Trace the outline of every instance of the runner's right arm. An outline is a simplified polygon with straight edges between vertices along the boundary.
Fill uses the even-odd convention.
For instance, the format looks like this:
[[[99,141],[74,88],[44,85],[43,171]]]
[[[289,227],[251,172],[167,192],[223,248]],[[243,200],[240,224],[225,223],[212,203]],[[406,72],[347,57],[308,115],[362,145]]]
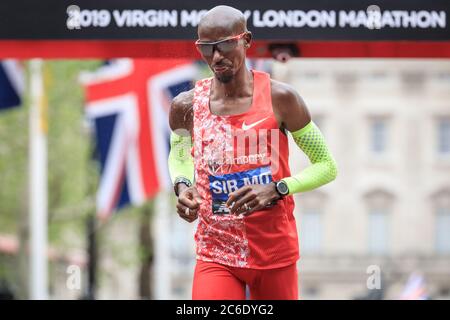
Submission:
[[[201,202],[201,198],[195,186],[187,186],[194,183],[194,162],[191,154],[192,142],[191,138],[193,130],[193,110],[192,106],[193,94],[193,90],[179,94],[172,102],[169,115],[169,124],[172,131],[170,141],[170,150],[168,162],[172,183],[186,179],[188,184],[182,182],[175,185],[175,192],[178,196],[177,211],[181,218],[189,222],[194,221],[197,217],[199,206]]]
[[[192,184],[194,180],[194,162],[190,152],[192,147],[192,142],[190,136],[183,136],[176,133],[172,131],[170,138],[170,150],[168,162],[169,166],[169,171],[172,183],[175,184],[176,180],[182,178],[186,179]]]
[[[168,160],[170,176],[173,184],[177,178],[185,178],[192,184],[194,180],[194,162],[191,155],[192,141],[191,137],[193,112],[192,107],[192,95],[191,91],[180,93],[172,102],[169,117],[169,124],[172,130],[170,140],[170,151]]]

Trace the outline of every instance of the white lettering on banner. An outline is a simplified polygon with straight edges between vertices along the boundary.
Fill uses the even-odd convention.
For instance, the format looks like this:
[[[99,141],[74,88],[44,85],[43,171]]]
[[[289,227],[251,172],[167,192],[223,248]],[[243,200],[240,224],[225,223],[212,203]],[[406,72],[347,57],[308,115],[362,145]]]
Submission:
[[[382,10],[376,5],[370,5],[366,11],[362,10],[281,10],[270,9],[265,11],[259,10],[245,10],[243,13],[253,27],[258,28],[347,28],[357,28],[366,27],[370,29],[391,28],[446,28],[447,17],[445,11],[427,10],[410,11],[404,10]],[[149,27],[196,27],[202,17],[207,11],[206,9],[198,10],[157,10],[151,9],[147,10],[133,9],[118,10],[96,9],[81,9],[75,5],[70,5],[66,9],[67,16],[66,25],[69,30],[92,27],[109,27],[112,21],[118,28]]]
[[[280,27],[295,27],[299,28],[307,26],[311,28],[326,27],[336,27],[336,11],[325,11],[311,10],[307,11],[297,10],[290,10],[286,11],[280,10],[277,11],[273,10],[268,10],[263,13],[256,9],[253,13],[253,25],[256,27],[267,27],[271,28]]]
[[[417,12],[415,11],[408,12],[408,11],[395,10],[391,11],[387,10],[381,12],[373,10],[363,11],[345,11],[341,10],[339,13],[339,27],[343,28],[346,27],[357,28],[366,26],[371,29],[377,29],[386,27],[393,28],[433,28],[446,28],[446,11],[428,11],[422,10]]]
[[[113,10],[113,16],[117,26],[122,27],[126,26],[129,27],[165,27],[169,26],[176,27],[178,23],[178,15],[176,10],[145,10],[125,10],[121,11],[117,10]]]
[[[127,14],[126,12],[122,12],[118,10],[114,10],[113,13],[114,18],[117,26],[120,27],[126,26],[125,25],[125,23],[127,18]]]
[[[409,15],[407,14],[403,11],[399,11],[401,24],[404,28],[412,27],[410,28],[416,28],[416,19],[415,14],[414,12]]]
[[[381,29],[381,26],[387,26],[392,28],[396,28],[396,24],[393,15],[389,12],[387,11],[382,15],[378,12],[375,19],[378,23]]]
[[[185,27],[189,25],[195,28],[198,24],[203,15],[206,14],[207,10],[199,10],[201,11],[195,10],[190,11],[184,10],[181,11],[180,26]]]
[[[105,10],[82,10],[79,15],[80,23],[81,27],[87,27],[91,26],[96,27],[106,27],[110,24],[111,16],[109,11]]]

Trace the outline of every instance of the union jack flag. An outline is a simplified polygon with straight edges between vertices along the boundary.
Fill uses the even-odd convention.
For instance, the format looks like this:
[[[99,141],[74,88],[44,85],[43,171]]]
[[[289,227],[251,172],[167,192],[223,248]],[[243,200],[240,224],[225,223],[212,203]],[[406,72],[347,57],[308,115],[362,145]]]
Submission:
[[[22,101],[21,96],[23,94],[25,82],[23,70],[21,64],[16,60],[9,59],[7,60],[0,61],[0,110],[7,109],[20,105]]]
[[[168,123],[168,113],[171,99],[182,91],[191,89],[197,76],[197,68],[192,61],[177,59],[117,59],[100,68],[97,72],[81,75],[81,82],[85,85],[86,97],[86,115],[94,130],[100,166],[100,180],[97,196],[97,210],[99,218],[104,219],[119,209],[129,204],[140,205],[147,199],[151,198],[159,191],[171,186],[167,164],[170,130]]]

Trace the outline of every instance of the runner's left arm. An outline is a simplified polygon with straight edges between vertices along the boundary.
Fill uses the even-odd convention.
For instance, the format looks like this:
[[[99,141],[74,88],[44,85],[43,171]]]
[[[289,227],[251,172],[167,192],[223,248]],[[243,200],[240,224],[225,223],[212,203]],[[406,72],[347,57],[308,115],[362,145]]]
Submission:
[[[297,145],[307,156],[310,160],[311,164],[299,173],[290,177],[283,178],[282,180],[286,182],[290,194],[309,191],[315,189],[332,181],[337,177],[337,164],[327,145],[324,137],[320,130],[312,120],[306,126],[291,133],[293,138]]]
[[[274,93],[276,110],[278,118],[281,123],[281,127],[290,132],[297,146],[303,151],[310,161],[310,165],[298,173],[290,177],[286,177],[282,179],[287,185],[289,190],[289,194],[293,194],[313,190],[334,180],[337,176],[337,165],[335,160],[328,147],[324,137],[320,130],[312,120],[310,113],[305,103],[297,91],[290,86],[280,82],[274,82]]]

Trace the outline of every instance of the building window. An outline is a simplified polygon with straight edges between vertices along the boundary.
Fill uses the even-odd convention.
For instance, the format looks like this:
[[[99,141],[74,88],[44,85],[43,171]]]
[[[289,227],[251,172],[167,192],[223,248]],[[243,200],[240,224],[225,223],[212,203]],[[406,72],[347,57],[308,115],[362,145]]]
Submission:
[[[376,154],[382,154],[387,151],[388,135],[388,128],[387,119],[374,119],[371,124],[370,140],[371,151]]]
[[[369,192],[365,195],[365,200],[367,204],[368,212],[368,227],[367,231],[368,247],[369,254],[380,255],[385,255],[389,253],[390,229],[390,217],[395,198],[394,195],[384,190],[377,189]]]
[[[323,228],[325,216],[324,215],[324,211],[326,207],[327,199],[327,195],[319,190],[315,190],[302,195],[300,210],[300,218],[297,220],[299,231],[301,251],[305,254],[309,254],[313,255],[322,253],[323,248]]]
[[[445,118],[447,119],[443,119],[439,120],[438,125],[438,153],[445,156],[450,155],[450,118]]]
[[[437,254],[448,255],[450,254],[450,188],[444,188],[432,195],[433,206],[433,210],[435,213],[435,226],[434,231],[435,237],[435,250]]]
[[[436,234],[436,250],[438,254],[446,254],[444,255],[450,254],[450,207],[438,207],[437,209],[435,222],[437,227],[435,227],[436,231],[435,236]]]
[[[369,213],[369,230],[368,235],[369,249],[369,253],[379,255],[383,255],[388,253],[388,213],[386,209],[375,208],[377,209],[371,209]]]
[[[301,220],[301,228],[300,232],[302,253],[315,254],[319,253],[321,249],[322,231],[322,215],[319,210],[310,208],[304,210]]]

